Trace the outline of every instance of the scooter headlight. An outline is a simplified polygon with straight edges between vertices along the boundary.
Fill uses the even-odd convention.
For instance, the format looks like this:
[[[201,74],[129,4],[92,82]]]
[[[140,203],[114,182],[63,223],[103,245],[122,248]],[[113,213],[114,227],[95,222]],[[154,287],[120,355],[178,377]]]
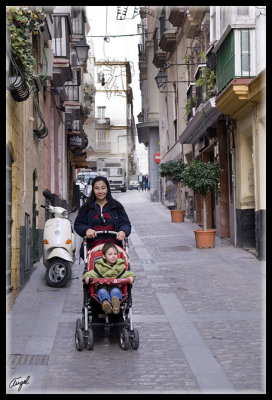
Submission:
[[[69,211],[65,210],[61,213],[62,217],[67,218],[68,218],[68,212]]]

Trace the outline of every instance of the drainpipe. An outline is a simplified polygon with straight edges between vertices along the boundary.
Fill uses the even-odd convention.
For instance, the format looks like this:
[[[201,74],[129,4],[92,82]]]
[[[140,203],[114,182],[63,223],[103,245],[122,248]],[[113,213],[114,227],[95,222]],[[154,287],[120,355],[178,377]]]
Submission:
[[[234,225],[234,245],[236,248],[237,242],[237,232],[236,213],[236,186],[235,161],[235,147],[232,147],[231,151],[232,167],[232,176],[233,194],[233,207]]]

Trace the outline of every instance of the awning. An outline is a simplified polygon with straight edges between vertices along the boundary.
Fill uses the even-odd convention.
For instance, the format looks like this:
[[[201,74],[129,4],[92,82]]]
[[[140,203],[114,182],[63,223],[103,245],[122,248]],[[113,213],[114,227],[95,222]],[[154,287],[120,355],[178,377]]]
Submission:
[[[215,105],[215,101],[216,97],[211,97],[206,103],[199,106],[195,115],[181,135],[179,140],[181,144],[186,143],[194,144],[198,142],[198,140],[207,134],[206,132],[208,128],[212,127],[215,123],[220,115],[222,115],[221,111],[218,110]]]

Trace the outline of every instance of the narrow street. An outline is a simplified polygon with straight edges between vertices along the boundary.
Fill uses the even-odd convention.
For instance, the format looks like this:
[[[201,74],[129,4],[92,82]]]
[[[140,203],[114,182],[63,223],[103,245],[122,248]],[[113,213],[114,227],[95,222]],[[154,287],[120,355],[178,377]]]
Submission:
[[[149,192],[127,191],[127,193],[112,193],[125,207],[133,227],[129,240],[129,254],[132,270],[138,275],[132,289],[134,325],[139,330],[140,342],[138,350],[129,349],[125,351],[120,348],[118,332],[97,332],[94,337],[94,347],[92,351],[85,349],[80,352],[76,350],[74,338],[77,318],[81,317],[82,298],[83,294],[81,278],[83,269],[83,261],[74,263],[72,277],[66,287],[59,289],[50,288],[45,281],[45,269],[41,261],[36,264],[32,275],[7,317],[7,394],[82,394],[163,393],[168,394],[219,393],[258,394],[265,393],[265,263],[257,260],[253,255],[216,237],[215,249],[196,249],[193,230],[199,226],[185,219],[184,223],[172,223],[168,209],[158,202],[149,202]],[[26,382],[21,385],[13,385],[15,379]],[[77,235],[77,252],[80,243]]]

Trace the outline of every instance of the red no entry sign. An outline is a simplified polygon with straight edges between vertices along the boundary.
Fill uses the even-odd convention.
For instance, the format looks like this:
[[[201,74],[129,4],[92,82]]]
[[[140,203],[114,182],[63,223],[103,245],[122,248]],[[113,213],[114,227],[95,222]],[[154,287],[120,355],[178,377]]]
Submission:
[[[154,155],[154,160],[156,163],[160,163],[160,152],[156,152]]]

